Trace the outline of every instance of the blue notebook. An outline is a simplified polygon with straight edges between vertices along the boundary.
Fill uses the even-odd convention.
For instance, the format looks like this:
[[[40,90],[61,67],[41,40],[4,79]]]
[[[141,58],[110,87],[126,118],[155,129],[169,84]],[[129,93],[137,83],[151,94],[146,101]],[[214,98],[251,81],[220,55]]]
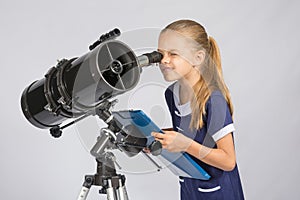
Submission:
[[[180,153],[173,153],[163,149],[160,155],[156,156],[176,175],[184,177],[196,178],[197,179],[206,180],[210,179],[210,175],[199,165],[186,153],[178,152]],[[151,132],[159,132],[164,133],[144,112],[140,110],[126,110],[124,111],[120,111],[112,113],[115,118],[123,125],[121,126],[126,126],[130,124],[136,127],[147,139],[147,145],[150,145],[154,141],[154,137],[151,136]]]

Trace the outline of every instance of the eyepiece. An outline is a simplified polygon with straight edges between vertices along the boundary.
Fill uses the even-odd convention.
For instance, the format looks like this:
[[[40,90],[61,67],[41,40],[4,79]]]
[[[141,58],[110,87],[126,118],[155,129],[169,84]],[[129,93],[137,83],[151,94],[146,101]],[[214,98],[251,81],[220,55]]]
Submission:
[[[156,51],[151,52],[153,53],[149,53],[143,54],[143,55],[147,56],[149,60],[149,63],[156,63],[161,61],[163,57],[163,56],[160,52]]]
[[[139,67],[142,67],[151,65],[151,64],[160,62],[162,60],[163,56],[160,52],[154,51],[151,53],[146,53],[138,57],[139,65]]]

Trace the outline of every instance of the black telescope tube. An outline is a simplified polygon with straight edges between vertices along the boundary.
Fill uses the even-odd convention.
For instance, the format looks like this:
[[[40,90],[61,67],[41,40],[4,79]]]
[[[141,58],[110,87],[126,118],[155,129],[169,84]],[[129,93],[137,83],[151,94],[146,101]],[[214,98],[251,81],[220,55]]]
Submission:
[[[88,112],[93,112],[97,105],[103,101],[131,90],[138,83],[141,71],[141,67],[150,65],[161,61],[162,57],[161,53],[155,51],[151,53],[147,53],[137,57],[129,47],[122,43],[116,40],[112,40],[100,44],[91,51],[81,57],[68,60],[64,59],[57,64],[57,66],[51,68],[43,78],[32,83],[22,92],[21,103],[22,110],[25,116],[30,123],[39,128],[51,128],[60,124],[69,118],[80,117],[84,115]]]
[[[139,80],[140,76],[140,70],[137,57],[134,53],[128,46],[121,42],[116,40],[110,40],[102,42],[91,51],[80,57],[68,60],[64,59],[48,71],[45,77],[32,83],[22,92],[21,103],[22,110],[25,116],[30,123],[39,128],[49,128],[60,125],[64,121],[70,118],[82,116],[88,112],[92,112],[101,102],[108,99],[126,92],[135,87]]]

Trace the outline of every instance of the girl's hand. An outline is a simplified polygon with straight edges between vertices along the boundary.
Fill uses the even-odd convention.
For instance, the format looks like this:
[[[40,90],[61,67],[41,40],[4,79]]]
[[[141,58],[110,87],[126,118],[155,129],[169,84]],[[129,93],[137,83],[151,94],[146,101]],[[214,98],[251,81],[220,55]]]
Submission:
[[[156,138],[154,139],[158,141],[163,145],[161,146],[171,152],[177,152],[186,151],[193,141],[193,140],[189,138],[178,132],[174,131],[164,131],[164,135],[163,133],[154,132],[150,133]]]

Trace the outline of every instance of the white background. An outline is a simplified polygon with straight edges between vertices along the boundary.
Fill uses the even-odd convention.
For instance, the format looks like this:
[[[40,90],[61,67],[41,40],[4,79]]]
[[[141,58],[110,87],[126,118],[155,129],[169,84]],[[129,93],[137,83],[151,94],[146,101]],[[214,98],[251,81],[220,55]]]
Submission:
[[[95,162],[74,128],[67,129],[59,140],[51,138],[47,131],[35,128],[23,116],[20,106],[21,93],[31,82],[42,78],[49,68],[56,64],[56,59],[77,57],[87,52],[88,46],[102,34],[118,26],[125,33],[136,29],[155,28],[161,29],[174,20],[185,18],[196,20],[205,26],[209,34],[216,39],[221,50],[225,79],[231,92],[235,108],[236,144],[237,158],[245,193],[246,199],[299,199],[299,193],[300,163],[298,146],[300,99],[300,69],[297,60],[300,52],[299,39],[300,32],[299,25],[299,1],[270,0],[266,1],[177,1],[157,0],[144,2],[140,1],[103,1],[89,0],[85,1],[57,0],[48,1],[28,0],[1,0],[0,5],[0,52],[1,96],[0,181],[1,199],[15,200],[20,199],[64,200],[77,198],[85,174],[93,174],[95,170]],[[161,172],[153,174],[126,174],[127,180],[126,184],[130,198],[134,200],[167,199],[179,199],[178,179],[166,169]],[[157,69],[151,68],[142,73],[141,84],[155,82],[165,85]],[[143,95],[147,99],[160,99],[161,106],[165,106],[162,98],[145,91]],[[93,188],[88,199],[106,199],[97,194],[97,188]],[[138,41],[152,40],[142,34],[134,35]],[[149,110],[149,105],[141,101],[140,108]],[[98,133],[93,133],[95,138]],[[123,104],[129,104],[129,100]],[[146,47],[141,44],[140,48]]]

